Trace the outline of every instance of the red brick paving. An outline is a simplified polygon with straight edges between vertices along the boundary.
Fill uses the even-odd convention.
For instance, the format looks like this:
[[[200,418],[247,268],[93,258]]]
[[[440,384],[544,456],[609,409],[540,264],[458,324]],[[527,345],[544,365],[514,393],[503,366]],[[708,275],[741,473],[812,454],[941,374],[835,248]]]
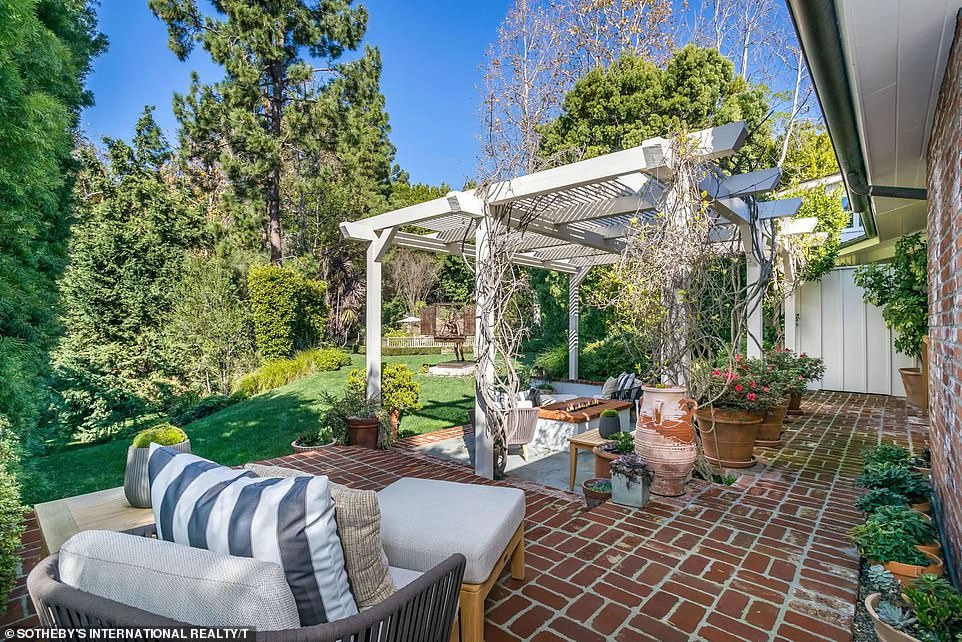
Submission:
[[[845,533],[862,518],[851,505],[860,492],[852,484],[861,467],[861,452],[884,439],[922,448],[924,426],[908,424],[903,400],[878,396],[822,392],[813,394],[802,406],[807,413],[788,426],[784,444],[780,449],[759,449],[756,454],[768,464],[760,475],[744,475],[730,488],[694,480],[682,498],[656,498],[640,511],[609,504],[587,512],[580,497],[528,482],[491,482],[474,477],[468,468],[407,450],[429,436],[403,439],[398,450],[373,452],[341,447],[271,461],[329,475],[336,481],[361,488],[378,489],[404,476],[521,487],[527,496],[527,578],[522,582],[505,577],[493,590],[487,604],[486,641],[491,642],[522,640],[587,642],[593,640],[706,640],[713,642],[756,640],[849,640],[857,588],[858,558]],[[32,624],[22,583],[14,591],[1,624]],[[24,549],[25,571],[35,564],[40,551],[35,523],[31,520]],[[434,440],[461,434],[458,428],[445,431]]]

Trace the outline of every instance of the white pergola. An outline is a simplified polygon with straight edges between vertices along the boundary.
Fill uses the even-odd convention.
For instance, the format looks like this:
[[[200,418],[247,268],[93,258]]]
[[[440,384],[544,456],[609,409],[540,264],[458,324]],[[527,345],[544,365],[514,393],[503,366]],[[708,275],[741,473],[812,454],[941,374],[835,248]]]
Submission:
[[[668,174],[672,142],[661,137],[647,140],[637,147],[507,180],[487,187],[485,200],[473,192],[454,191],[440,198],[357,221],[340,223],[343,238],[367,243],[366,338],[367,385],[368,397],[380,396],[381,352],[382,259],[391,247],[405,247],[437,253],[456,254],[479,263],[490,249],[485,240],[492,207],[509,205],[516,210],[531,213],[525,218],[521,248],[512,258],[517,265],[569,274],[569,378],[578,379],[578,354],[579,286],[593,266],[618,262],[625,245],[624,239],[632,219],[651,220],[664,200],[664,180]],[[773,189],[782,175],[778,167],[729,176],[713,162],[737,152],[749,134],[743,121],[690,133],[695,156],[705,170],[700,187],[710,201],[713,239],[728,244],[739,241],[748,258],[748,283],[759,281],[760,267],[752,254],[753,240],[770,239],[771,227],[758,222],[796,215],[802,201],[798,198],[758,201],[754,197]],[[476,472],[491,477],[493,464],[490,439],[480,425],[476,428]],[[750,355],[760,355],[762,336],[762,305],[751,306],[747,321]],[[794,345],[795,319],[794,296],[790,295],[785,303],[786,343]],[[782,238],[774,244],[783,257],[788,280],[793,276]],[[801,218],[793,222],[796,233],[811,231],[810,223]],[[478,301],[476,323],[483,323],[484,302]],[[487,346],[476,346],[475,355],[482,354]],[[425,230],[417,234],[401,228]]]

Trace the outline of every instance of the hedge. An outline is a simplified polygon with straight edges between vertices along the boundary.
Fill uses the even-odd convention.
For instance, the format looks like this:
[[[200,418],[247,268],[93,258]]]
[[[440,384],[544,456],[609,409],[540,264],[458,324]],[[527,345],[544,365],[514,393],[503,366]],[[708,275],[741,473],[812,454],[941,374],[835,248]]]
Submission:
[[[0,614],[4,611],[8,603],[7,598],[16,581],[19,564],[18,552],[24,527],[24,515],[25,509],[20,500],[20,488],[12,469],[16,464],[16,458],[6,437],[0,436],[0,605]],[[9,425],[0,416],[0,435],[5,435]]]
[[[442,354],[443,348],[439,346],[411,347],[390,347],[382,346],[381,351],[381,356],[400,356],[423,355],[433,355]],[[358,352],[362,354],[366,353],[366,349],[362,346]],[[473,351],[466,347],[464,351],[467,354],[471,354]]]
[[[351,363],[350,356],[341,350],[330,348],[304,350],[290,359],[280,359],[268,362],[256,370],[244,376],[235,384],[234,392],[251,396],[285,385],[312,373],[322,371],[334,371]]]
[[[247,279],[248,293],[253,321],[256,346],[262,358],[267,361],[292,357],[297,350],[316,343],[320,338],[325,322],[325,308],[323,303],[326,286],[325,282],[308,279],[292,268],[270,265],[254,265],[249,268]]]

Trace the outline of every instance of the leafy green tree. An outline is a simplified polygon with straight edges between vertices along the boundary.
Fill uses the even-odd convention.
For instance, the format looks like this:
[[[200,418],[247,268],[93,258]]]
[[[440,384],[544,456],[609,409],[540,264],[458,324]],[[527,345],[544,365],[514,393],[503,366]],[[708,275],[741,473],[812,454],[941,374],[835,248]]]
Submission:
[[[811,180],[825,177],[839,172],[835,151],[830,138],[824,127],[808,122],[804,122],[797,126],[783,164],[781,183],[782,187],[789,187]]]
[[[190,385],[208,395],[216,393],[229,396],[233,381],[256,365],[249,310],[242,300],[231,269],[216,258],[206,260],[199,256],[191,256],[186,262],[182,278],[175,289],[166,330],[171,351],[178,355]]]
[[[352,6],[352,0],[329,0],[319,3],[291,0],[252,3],[247,0],[213,0],[214,16],[203,13],[195,0],[148,0],[151,11],[168,25],[170,49],[183,61],[199,43],[225,71],[225,79],[212,85],[201,85],[195,75],[188,98],[176,98],[185,134],[196,143],[203,158],[218,160],[239,195],[265,205],[267,230],[271,262],[280,263],[284,257],[282,233],[282,178],[285,158],[302,140],[295,133],[311,123],[312,86],[320,72],[338,71],[335,61],[358,46],[365,32],[367,16],[364,8]],[[315,67],[314,59],[330,62],[324,70]]]
[[[171,151],[152,116],[152,109],[147,107],[138,122],[132,144],[106,138],[106,160],[101,160],[92,147],[81,150],[83,168],[76,186],[76,223],[70,243],[70,264],[61,282],[66,333],[56,351],[55,360],[64,424],[84,441],[104,437],[115,423],[162,407],[183,388],[178,357],[165,350],[164,334],[173,292],[180,280],[185,250],[197,243],[200,225],[193,210],[188,207],[170,167]]]
[[[773,150],[767,88],[749,83],[735,73],[734,65],[716,50],[689,45],[681,49],[662,68],[641,57],[624,55],[607,69],[598,68],[581,77],[565,97],[559,117],[542,128],[541,155],[559,163],[578,158],[589,158],[639,145],[648,138],[686,130],[696,130],[740,120],[745,120],[751,135],[734,164],[751,165],[771,157]]]

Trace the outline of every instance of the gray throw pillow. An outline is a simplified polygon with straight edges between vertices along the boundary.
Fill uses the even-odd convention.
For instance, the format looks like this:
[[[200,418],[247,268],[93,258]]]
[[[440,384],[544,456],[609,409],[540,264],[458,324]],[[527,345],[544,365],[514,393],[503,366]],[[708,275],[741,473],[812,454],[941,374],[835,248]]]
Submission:
[[[230,469],[193,455],[152,444],[148,466],[152,502],[158,538],[230,555],[253,558],[276,563],[282,566],[297,604],[301,627],[348,618],[359,611],[351,593],[336,525],[330,487],[327,476],[259,479],[249,471]]]
[[[381,539],[381,515],[376,493],[372,491],[358,490],[332,484],[332,496],[335,506],[335,517],[344,555],[346,568],[352,591],[359,608],[363,609],[379,603],[396,592],[389,570],[389,564]],[[309,475],[302,471],[289,468],[248,463],[244,468],[261,477],[274,477],[287,478]]]
[[[254,559],[221,555],[206,550],[129,534],[106,531],[83,531],[70,538],[60,547],[59,572],[62,582],[79,590],[195,626],[278,630],[299,628],[297,607],[283,570],[279,565]]]

